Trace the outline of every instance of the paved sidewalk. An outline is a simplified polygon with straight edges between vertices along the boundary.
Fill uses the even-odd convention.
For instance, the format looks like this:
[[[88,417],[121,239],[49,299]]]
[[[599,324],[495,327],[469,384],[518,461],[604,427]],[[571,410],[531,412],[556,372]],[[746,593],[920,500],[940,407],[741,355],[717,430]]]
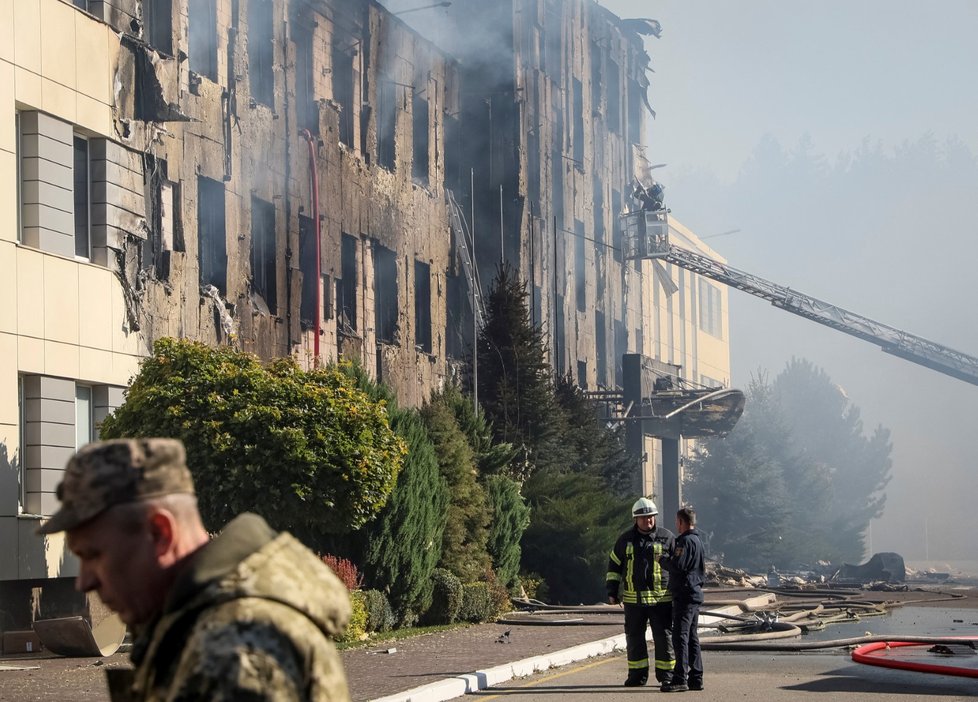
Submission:
[[[519,625],[481,624],[461,629],[424,635],[385,643],[380,646],[343,651],[342,656],[354,702],[374,700],[422,686],[440,682],[530,658],[558,653],[567,649],[623,635],[623,621],[609,616],[608,623],[597,625]],[[460,695],[467,691],[463,683],[457,683]],[[435,699],[433,695],[413,699]],[[397,650],[392,653],[384,652],[391,647]],[[436,696],[443,700],[451,697]]]

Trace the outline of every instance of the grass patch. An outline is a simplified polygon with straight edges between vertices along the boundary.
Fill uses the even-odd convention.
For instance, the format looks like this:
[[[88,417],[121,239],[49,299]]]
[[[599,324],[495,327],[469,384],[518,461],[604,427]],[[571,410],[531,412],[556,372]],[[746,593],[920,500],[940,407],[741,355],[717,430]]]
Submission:
[[[473,625],[466,622],[455,623],[455,624],[414,627],[392,630],[385,632],[374,632],[369,634],[369,638],[360,641],[348,642],[337,642],[337,650],[350,650],[374,645],[387,641],[394,641],[411,638],[427,634],[446,631],[461,630]]]

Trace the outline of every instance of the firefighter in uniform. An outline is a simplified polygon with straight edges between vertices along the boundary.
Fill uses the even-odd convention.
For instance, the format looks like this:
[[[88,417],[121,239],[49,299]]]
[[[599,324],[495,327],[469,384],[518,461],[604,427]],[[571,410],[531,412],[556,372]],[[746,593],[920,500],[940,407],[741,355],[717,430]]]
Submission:
[[[661,684],[670,681],[675,662],[672,641],[672,597],[668,589],[668,572],[660,566],[659,556],[672,554],[675,538],[672,532],[656,525],[657,507],[651,499],[643,497],[634,502],[632,513],[635,525],[619,537],[610,553],[606,583],[609,604],[624,604],[628,670],[625,686],[640,686],[647,683],[650,666],[645,632],[648,625],[652,627],[655,661],[655,677]]]

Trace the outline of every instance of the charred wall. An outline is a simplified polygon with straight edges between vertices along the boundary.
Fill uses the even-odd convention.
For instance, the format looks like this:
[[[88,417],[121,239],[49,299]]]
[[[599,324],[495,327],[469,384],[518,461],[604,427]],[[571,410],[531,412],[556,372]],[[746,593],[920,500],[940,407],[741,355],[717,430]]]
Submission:
[[[133,314],[149,341],[162,336],[188,337],[212,344],[233,344],[266,358],[293,355],[303,364],[314,364],[317,332],[320,360],[351,356],[394,387],[403,403],[418,405],[451,369],[446,357],[446,300],[451,248],[444,194],[446,114],[458,115],[456,64],[375,2],[276,0],[116,0],[92,9],[123,34],[114,74],[116,140],[108,143],[116,165],[107,175],[108,188],[124,206],[110,211],[105,258],[132,290]]]
[[[560,373],[572,373],[582,386],[621,384],[621,354],[641,351],[646,282],[640,264],[629,264],[622,258],[619,215],[624,209],[637,163],[634,150],[642,145],[649,58],[638,35],[591,0],[518,0],[496,3],[463,0],[452,4],[459,40],[455,43],[464,76],[462,108],[466,137],[460,148],[462,182],[456,186],[467,193],[469,172],[474,172],[474,222],[484,283],[501,259],[518,266],[530,292],[532,314],[550,340],[552,362]],[[464,26],[494,27],[473,38]]]

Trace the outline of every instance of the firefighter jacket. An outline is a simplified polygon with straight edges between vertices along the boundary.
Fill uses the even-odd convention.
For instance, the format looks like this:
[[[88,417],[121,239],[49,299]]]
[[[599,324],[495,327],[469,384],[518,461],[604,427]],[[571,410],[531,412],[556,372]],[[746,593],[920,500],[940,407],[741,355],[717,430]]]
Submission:
[[[668,572],[659,564],[658,557],[672,552],[675,538],[672,532],[657,525],[647,534],[641,533],[635,525],[619,537],[609,555],[606,585],[609,597],[619,598],[618,591],[621,586],[620,601],[625,604],[652,605],[672,601],[672,596],[668,590]]]
[[[286,532],[275,534],[259,516],[245,513],[231,522],[220,535],[197,553],[188,571],[175,583],[160,619],[136,638],[131,655],[136,668],[128,690],[119,690],[110,677],[111,698],[156,702],[167,700],[299,702],[341,701],[350,699],[344,672],[333,639],[342,633],[350,617],[351,607],[346,587],[315,554]]]
[[[692,528],[677,537],[672,555],[663,560],[662,564],[670,573],[669,588],[673,594],[674,601],[701,605],[704,601],[702,586],[705,580],[705,552],[698,531]]]

